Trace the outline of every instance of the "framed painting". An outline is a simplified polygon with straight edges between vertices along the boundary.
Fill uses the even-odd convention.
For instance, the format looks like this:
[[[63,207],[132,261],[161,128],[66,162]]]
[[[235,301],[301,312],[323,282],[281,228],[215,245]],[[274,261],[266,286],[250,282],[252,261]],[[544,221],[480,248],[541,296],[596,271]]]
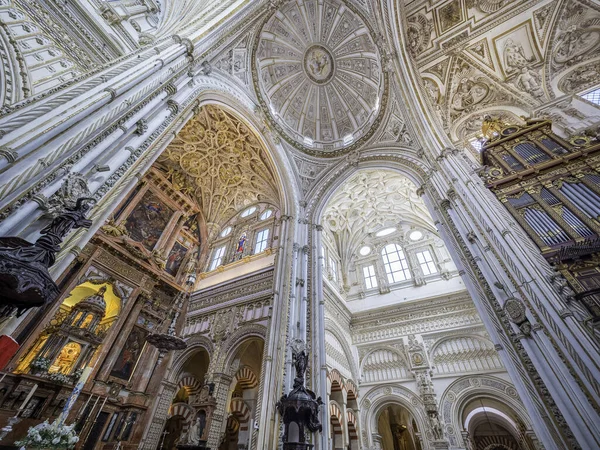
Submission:
[[[133,373],[146,342],[146,338],[149,333],[148,331],[140,327],[134,326],[115,363],[110,374],[112,376],[127,381],[129,381]]]
[[[173,276],[176,276],[188,252],[188,248],[184,246],[179,242],[175,242],[167,258],[165,269],[167,273]]]
[[[173,210],[170,208],[149,189],[130,213],[125,222],[125,227],[132,239],[143,244],[148,250],[153,250],[173,214]]]

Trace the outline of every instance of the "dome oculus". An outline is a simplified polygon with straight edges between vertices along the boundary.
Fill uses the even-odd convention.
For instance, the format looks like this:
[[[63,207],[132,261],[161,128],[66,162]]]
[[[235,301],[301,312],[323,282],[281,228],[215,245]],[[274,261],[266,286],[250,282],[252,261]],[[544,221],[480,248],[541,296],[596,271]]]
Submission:
[[[310,154],[336,154],[359,145],[374,132],[374,125],[384,110],[383,105],[387,97],[384,92],[387,81],[386,74],[382,71],[378,50],[369,28],[358,11],[341,0],[293,0],[286,3],[267,19],[258,35],[252,60],[255,84],[261,105],[268,118],[288,142]]]

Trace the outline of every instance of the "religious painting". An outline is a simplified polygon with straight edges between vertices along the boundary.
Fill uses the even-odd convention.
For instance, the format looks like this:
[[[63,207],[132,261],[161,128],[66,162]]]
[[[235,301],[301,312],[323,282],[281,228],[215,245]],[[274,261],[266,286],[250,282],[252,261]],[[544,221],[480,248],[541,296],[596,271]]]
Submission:
[[[177,273],[189,249],[178,242],[175,242],[167,258],[165,269],[168,274],[175,276]]]
[[[131,377],[145,344],[146,337],[149,334],[147,330],[134,326],[117,359],[110,374],[112,376],[128,381]]]
[[[540,64],[542,60],[533,33],[531,22],[528,21],[493,39],[495,52],[500,62],[500,66],[503,73],[506,78],[510,78],[514,75],[520,74]]]
[[[135,207],[126,220],[125,225],[130,237],[134,240],[143,244],[148,250],[152,250],[156,244],[167,225],[174,212],[160,200],[152,191],[148,190],[143,196],[139,203]]]
[[[443,34],[443,33],[457,25],[463,21],[463,9],[461,6],[460,0],[453,0],[437,9],[438,24],[440,32],[439,34]]]

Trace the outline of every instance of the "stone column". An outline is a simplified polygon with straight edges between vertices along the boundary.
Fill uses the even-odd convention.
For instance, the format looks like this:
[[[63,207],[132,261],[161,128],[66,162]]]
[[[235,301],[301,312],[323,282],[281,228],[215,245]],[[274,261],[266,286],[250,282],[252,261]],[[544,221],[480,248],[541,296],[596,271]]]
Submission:
[[[518,227],[496,198],[483,184],[457,150],[446,149],[438,159],[439,169],[433,172],[427,187],[426,200],[456,262],[460,263],[466,286],[470,293],[492,339],[498,346],[501,358],[530,414],[536,433],[546,448],[595,448],[600,446],[600,417],[597,412],[600,388],[600,356],[597,345],[573,317],[561,317],[561,311],[567,307],[549,282],[552,270],[522,229]]]
[[[143,450],[156,450],[160,442],[161,434],[165,424],[168,412],[177,389],[176,385],[167,381],[163,381],[157,395],[158,401],[154,402],[153,407],[147,411],[146,418],[150,419],[149,423],[146,427],[144,435],[141,440],[138,449]]]
[[[295,227],[295,222],[292,216],[282,214],[280,220],[279,247],[276,258],[274,280],[273,297],[270,308],[270,319],[264,348],[263,363],[261,374],[261,385],[257,407],[259,411],[257,418],[259,428],[256,438],[252,440],[253,450],[257,450],[277,447],[280,441],[279,430],[280,417],[275,408],[275,404],[285,390],[284,378],[286,373],[291,369],[286,364],[286,343],[289,323],[288,316],[292,303],[288,300],[293,288],[290,284],[292,265],[292,257]]]
[[[327,399],[327,376],[326,353],[324,333],[325,327],[325,306],[323,290],[324,265],[322,259],[325,256],[321,254],[323,226],[319,224],[314,227],[313,235],[314,243],[312,247],[313,254],[312,263],[314,286],[312,286],[313,294],[312,310],[314,327],[312,334],[313,350],[312,361],[314,369],[311,372],[314,384],[313,391],[324,399]],[[321,418],[322,432],[316,435],[316,448],[319,450],[325,450],[329,448],[329,430],[330,426],[328,418],[328,405],[327,403],[321,407]]]
[[[214,373],[212,376],[212,381],[215,385],[213,395],[216,400],[216,405],[208,432],[207,447],[217,449],[221,441],[222,434],[225,430],[226,424],[228,418],[227,407],[230,386],[233,379],[230,375],[223,373]]]

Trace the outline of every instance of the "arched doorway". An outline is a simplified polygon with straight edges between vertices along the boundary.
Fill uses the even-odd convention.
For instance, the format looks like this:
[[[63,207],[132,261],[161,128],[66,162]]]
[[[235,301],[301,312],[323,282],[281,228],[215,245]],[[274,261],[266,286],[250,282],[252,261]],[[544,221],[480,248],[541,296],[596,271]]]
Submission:
[[[516,413],[507,404],[491,398],[482,396],[471,400],[465,406],[463,410],[463,432],[465,444],[470,445],[475,450],[529,450],[534,448],[532,443],[523,432],[526,428],[520,421]]]
[[[405,408],[398,404],[388,404],[381,409],[377,420],[377,432],[381,439],[382,450],[422,450],[419,441],[417,434],[416,423],[411,413]]]
[[[160,444],[157,450],[171,450],[175,449],[176,444],[179,437],[182,433],[187,420],[184,416],[180,415],[174,415],[169,418],[166,423],[162,434]]]
[[[209,353],[202,347],[192,350],[183,363],[175,366],[179,368],[179,375],[174,378],[178,380],[176,390],[169,409],[169,415],[162,432],[158,450],[175,450],[177,443],[187,432],[192,423],[200,414],[204,414],[204,419],[206,419],[206,412],[200,410],[198,403],[200,391],[205,382],[205,377],[209,367],[210,359]],[[202,423],[206,425],[206,420]]]
[[[229,415],[223,440],[219,450],[236,450],[250,447],[257,409],[257,403],[259,392],[259,381],[261,372],[264,346],[263,338],[251,337],[241,342],[233,352],[228,364],[227,370],[234,375],[230,387],[227,411]]]

